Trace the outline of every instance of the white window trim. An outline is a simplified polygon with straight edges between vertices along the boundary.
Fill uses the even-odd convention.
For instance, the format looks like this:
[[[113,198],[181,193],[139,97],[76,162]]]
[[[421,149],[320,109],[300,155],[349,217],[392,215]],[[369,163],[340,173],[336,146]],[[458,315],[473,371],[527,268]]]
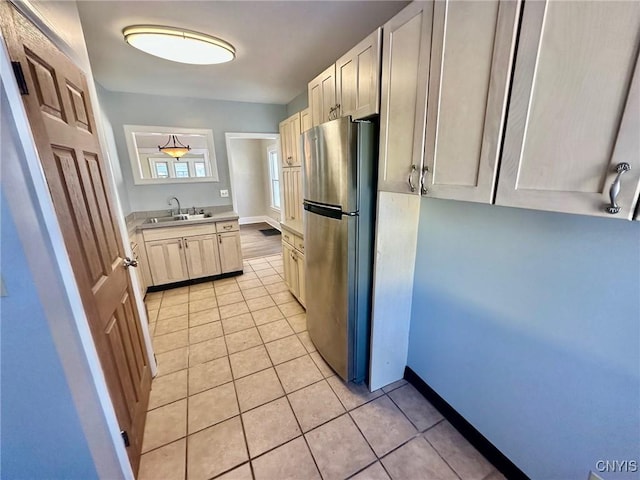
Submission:
[[[269,175],[270,199],[270,208],[276,212],[280,212],[282,203],[281,195],[282,189],[281,177],[279,165],[279,158],[278,149],[275,145],[267,148],[268,167]],[[274,181],[271,162],[271,157],[272,153],[276,155],[276,162],[275,169],[278,174],[278,178],[277,180],[279,187],[279,191],[278,200],[281,206],[276,206],[274,202],[275,197],[275,193],[273,187]]]

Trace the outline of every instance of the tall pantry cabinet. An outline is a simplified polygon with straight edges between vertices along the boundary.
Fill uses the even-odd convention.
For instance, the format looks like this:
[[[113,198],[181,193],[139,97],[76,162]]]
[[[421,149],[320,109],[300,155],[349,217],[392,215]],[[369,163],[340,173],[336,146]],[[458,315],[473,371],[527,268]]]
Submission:
[[[302,161],[300,150],[301,116],[299,112],[280,122],[280,135],[282,158],[282,176],[283,210],[282,219],[286,221],[302,221],[302,189],[301,166]]]

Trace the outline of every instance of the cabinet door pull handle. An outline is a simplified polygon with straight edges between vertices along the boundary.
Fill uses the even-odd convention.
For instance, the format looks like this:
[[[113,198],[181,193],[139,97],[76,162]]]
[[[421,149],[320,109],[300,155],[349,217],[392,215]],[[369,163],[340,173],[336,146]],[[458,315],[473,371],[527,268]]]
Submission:
[[[222,243],[222,239],[221,235],[218,235],[218,239],[220,244]]]
[[[616,164],[616,170],[617,174],[610,188],[609,193],[611,205],[606,208],[607,213],[612,214],[618,214],[622,208],[617,205],[617,198],[621,188],[621,178],[622,174],[623,174],[631,169],[630,165],[625,162]]]
[[[188,241],[185,237],[184,242],[185,248],[188,248]]]
[[[182,249],[182,241],[180,238],[178,245],[179,245],[179,249]]]
[[[415,192],[415,186],[413,182],[413,175],[417,170],[417,169],[416,165],[411,165],[411,170],[408,177],[408,181],[410,189],[411,192]]]
[[[421,195],[426,195],[430,192],[426,186],[426,174],[428,171],[428,166],[424,166],[421,173],[420,180],[420,191]]]

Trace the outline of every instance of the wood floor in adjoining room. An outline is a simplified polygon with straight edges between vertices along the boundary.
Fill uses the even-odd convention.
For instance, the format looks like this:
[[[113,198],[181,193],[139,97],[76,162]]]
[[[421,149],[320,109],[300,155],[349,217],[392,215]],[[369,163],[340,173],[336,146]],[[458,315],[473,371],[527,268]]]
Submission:
[[[269,236],[263,235],[259,230],[272,228],[272,226],[264,222],[262,223],[247,224],[240,226],[241,244],[243,258],[248,259],[256,258],[271,255],[276,255],[281,253],[281,234]]]

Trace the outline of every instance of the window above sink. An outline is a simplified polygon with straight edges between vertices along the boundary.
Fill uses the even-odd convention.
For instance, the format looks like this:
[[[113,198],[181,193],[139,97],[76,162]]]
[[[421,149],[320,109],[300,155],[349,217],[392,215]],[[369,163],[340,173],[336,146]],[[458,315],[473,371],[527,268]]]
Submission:
[[[176,127],[144,126],[135,125],[124,125],[125,136],[134,179],[135,185],[178,183],[219,182],[212,131],[208,129],[195,129]],[[175,158],[160,151],[159,147],[165,145],[172,135],[181,143],[189,146],[189,151],[180,158]]]

